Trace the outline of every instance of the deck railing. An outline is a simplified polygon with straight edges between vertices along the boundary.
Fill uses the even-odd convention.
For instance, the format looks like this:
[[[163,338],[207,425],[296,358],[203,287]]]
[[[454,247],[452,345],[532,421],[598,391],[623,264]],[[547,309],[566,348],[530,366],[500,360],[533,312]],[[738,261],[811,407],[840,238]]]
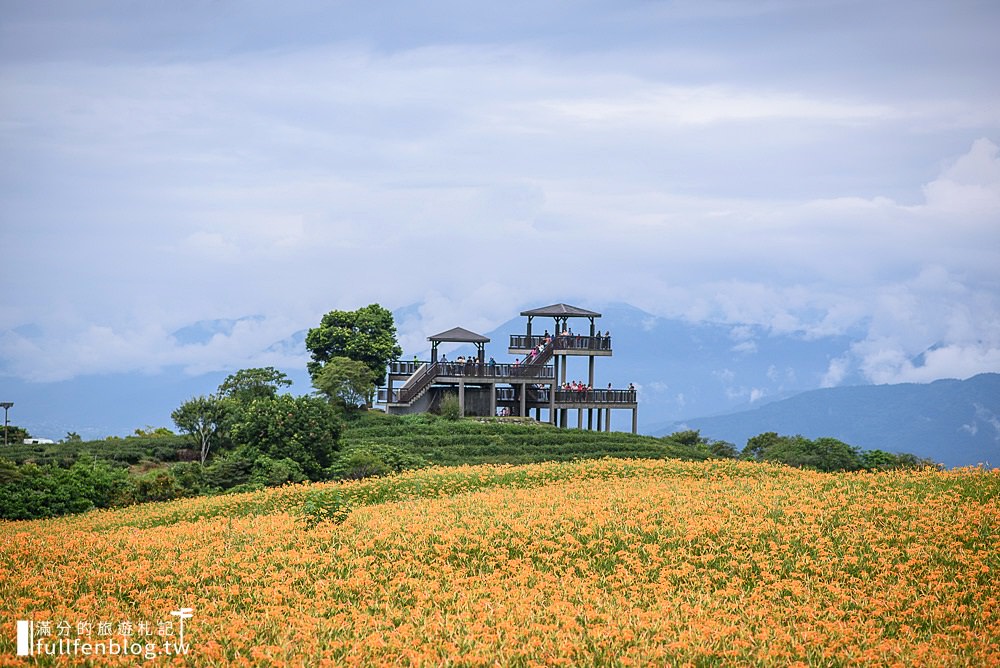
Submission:
[[[438,375],[453,377],[504,379],[555,379],[555,368],[549,365],[521,364],[481,364],[477,361],[461,364],[454,362],[437,362]]]
[[[389,362],[389,373],[395,375],[411,375],[417,371],[422,364],[430,364],[430,362],[415,360],[410,361],[397,360]]]
[[[560,404],[574,403],[607,404],[637,404],[637,395],[636,390],[620,389],[574,390],[556,389],[555,403]],[[549,403],[549,388],[545,387],[528,388],[528,397],[531,402],[544,403]],[[497,388],[497,401],[515,401],[515,388],[511,387]]]
[[[420,368],[419,372],[412,375],[407,381],[399,390],[397,398],[397,403],[411,403],[426,387],[430,385],[438,374],[438,363],[425,364]]]
[[[611,336],[589,336],[575,335],[559,335],[550,337],[556,350],[578,350],[611,351]],[[543,336],[511,335],[509,349],[525,350],[536,348],[547,339]]]

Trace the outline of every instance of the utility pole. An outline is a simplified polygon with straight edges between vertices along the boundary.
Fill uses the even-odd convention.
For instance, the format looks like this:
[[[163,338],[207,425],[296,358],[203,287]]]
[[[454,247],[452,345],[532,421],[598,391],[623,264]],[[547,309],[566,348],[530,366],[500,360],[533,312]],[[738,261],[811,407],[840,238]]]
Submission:
[[[4,443],[6,447],[8,444],[8,412],[10,408],[14,406],[14,402],[0,402],[0,406],[2,406],[5,412],[4,431]]]

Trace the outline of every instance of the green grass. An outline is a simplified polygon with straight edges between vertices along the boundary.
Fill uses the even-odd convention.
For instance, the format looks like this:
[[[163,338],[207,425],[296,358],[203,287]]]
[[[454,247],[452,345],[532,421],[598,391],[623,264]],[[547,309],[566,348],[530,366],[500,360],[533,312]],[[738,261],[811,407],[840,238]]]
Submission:
[[[611,457],[622,458],[706,460],[710,455],[706,449],[684,445],[665,439],[620,432],[600,432],[575,429],[560,429],[548,424],[524,420],[466,418],[452,421],[425,414],[394,416],[372,411],[356,417],[347,423],[341,439],[342,449],[373,444],[387,445],[424,458],[433,464],[446,465],[510,463],[515,464]]]

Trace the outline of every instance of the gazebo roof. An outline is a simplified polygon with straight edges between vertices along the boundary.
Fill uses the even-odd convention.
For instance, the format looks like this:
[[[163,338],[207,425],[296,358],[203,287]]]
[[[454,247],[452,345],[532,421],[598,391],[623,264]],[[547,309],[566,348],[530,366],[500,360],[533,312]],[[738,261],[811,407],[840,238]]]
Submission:
[[[533,316],[568,317],[587,317],[591,318],[598,317],[602,317],[600,313],[561,303],[526,311],[520,313],[521,316]]]
[[[428,337],[428,341],[437,342],[479,343],[486,343],[491,342],[489,338],[460,327],[456,327],[444,332]]]

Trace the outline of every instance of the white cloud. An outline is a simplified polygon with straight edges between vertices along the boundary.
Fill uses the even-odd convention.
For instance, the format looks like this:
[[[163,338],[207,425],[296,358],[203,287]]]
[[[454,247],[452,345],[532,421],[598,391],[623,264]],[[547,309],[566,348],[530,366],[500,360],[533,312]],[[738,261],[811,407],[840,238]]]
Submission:
[[[302,23],[266,9],[184,26],[162,13],[87,17],[136,41],[97,43],[59,13],[6,23],[10,57],[0,61],[0,157],[4,202],[0,232],[11,276],[32,276],[30,287],[9,293],[0,316],[2,371],[36,379],[179,363],[193,370],[232,363],[318,320],[325,311],[379,302],[391,308],[420,303],[419,312],[398,327],[406,352],[426,350],[426,335],[458,325],[487,332],[527,303],[625,301],[660,315],[733,322],[735,352],[754,352],[753,327],[816,337],[850,333],[862,339],[849,358],[832,361],[823,382],[835,385],[857,369],[877,382],[996,370],[1000,245],[1000,123],[993,71],[959,50],[944,50],[940,74],[924,72],[919,87],[909,87],[889,61],[873,57],[863,73],[825,59],[831,37],[812,5],[691,3],[589,11],[531,10],[542,26],[576,25],[581,32],[523,33],[517,11],[497,13],[487,24],[398,7],[418,25],[435,24],[436,31],[395,30],[361,7],[350,22],[328,22],[337,37],[285,42],[285,32],[253,30],[256,22]],[[920,48],[927,30],[987,25],[996,13],[980,6],[986,20],[907,13],[906,25],[860,22],[847,33],[866,54],[884,53],[879,30],[893,35],[895,48]],[[200,347],[177,346],[163,333],[203,319],[238,317],[264,313],[265,320]],[[730,32],[747,12],[812,27],[791,47],[759,25],[741,35],[754,49],[730,48]],[[676,30],[678,11],[712,38],[691,40]],[[804,77],[800,63],[808,58],[822,75]],[[26,338],[13,331],[30,323],[43,334]],[[274,43],[246,42],[258,32]],[[606,30],[611,13],[620,32]]]

